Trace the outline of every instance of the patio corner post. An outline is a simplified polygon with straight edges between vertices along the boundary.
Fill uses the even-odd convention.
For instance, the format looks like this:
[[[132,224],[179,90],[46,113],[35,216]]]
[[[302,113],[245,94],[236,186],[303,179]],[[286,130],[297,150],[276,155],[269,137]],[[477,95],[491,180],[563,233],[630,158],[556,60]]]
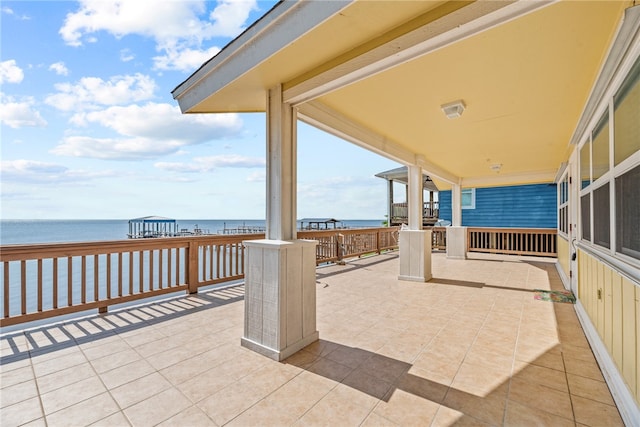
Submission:
[[[245,316],[244,333],[240,344],[245,347],[278,361],[286,358],[318,339],[319,334],[316,328],[316,241],[297,240],[296,203],[297,158],[296,145],[297,122],[295,109],[282,101],[282,87],[278,85],[267,92],[267,142],[266,239],[245,241]]]
[[[460,184],[454,184],[452,188],[452,225],[447,228],[447,258],[454,259],[466,259],[467,245],[467,228],[462,226],[462,189]]]
[[[405,280],[423,282],[429,281],[432,277],[431,266],[432,238],[430,230],[423,230],[423,177],[422,168],[417,165],[412,165],[408,167],[408,214],[409,230],[400,230],[399,235],[400,269],[399,280]]]

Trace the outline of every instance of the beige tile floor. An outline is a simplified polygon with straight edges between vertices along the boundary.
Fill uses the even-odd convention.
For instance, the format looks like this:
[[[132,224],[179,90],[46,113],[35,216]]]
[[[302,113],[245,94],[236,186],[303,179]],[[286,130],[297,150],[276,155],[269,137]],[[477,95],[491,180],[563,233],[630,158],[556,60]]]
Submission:
[[[103,315],[3,335],[1,341],[1,426],[67,426],[99,425],[106,426],[289,426],[447,426],[451,425],[564,426],[622,426],[619,414],[571,305],[533,300],[533,288],[560,289],[562,285],[551,261],[511,258],[448,260],[440,252],[433,255],[433,281],[426,283],[399,281],[396,252],[323,268],[317,272],[318,324],[321,339],[280,364],[239,346],[243,323],[243,286],[238,286],[144,305]]]

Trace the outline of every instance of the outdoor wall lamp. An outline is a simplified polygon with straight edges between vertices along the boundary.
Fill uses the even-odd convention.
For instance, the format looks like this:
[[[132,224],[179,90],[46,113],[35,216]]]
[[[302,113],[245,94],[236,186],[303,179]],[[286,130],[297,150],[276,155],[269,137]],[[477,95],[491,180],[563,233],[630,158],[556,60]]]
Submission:
[[[446,104],[440,105],[442,110],[449,119],[452,119],[460,117],[464,111],[466,106],[463,100],[458,100]]]

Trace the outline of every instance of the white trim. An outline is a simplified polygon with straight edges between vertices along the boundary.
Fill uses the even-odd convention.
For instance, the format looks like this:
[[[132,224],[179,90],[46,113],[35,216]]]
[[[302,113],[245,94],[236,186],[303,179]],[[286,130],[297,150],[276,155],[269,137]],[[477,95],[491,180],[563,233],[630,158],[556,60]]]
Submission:
[[[172,91],[173,96],[178,102],[183,113],[190,111],[200,103],[263,62],[273,55],[310,31],[349,5],[352,1],[334,0],[332,1],[282,1],[252,26],[234,40]]]
[[[462,211],[463,210],[472,210],[476,208],[476,189],[474,188],[462,188],[460,192],[461,199],[460,203]],[[467,192],[471,191],[471,200],[470,204],[466,205],[463,202],[463,193]]]
[[[522,184],[526,182],[535,183],[552,183],[557,172],[556,170],[550,169],[548,170],[534,171],[517,173],[493,175],[484,177],[468,177],[462,178],[461,183],[464,187],[472,187],[495,186],[499,185],[502,186]]]
[[[606,348],[599,335],[588,314],[582,305],[580,300],[577,300],[575,306],[576,313],[593,352],[620,413],[625,425],[629,426],[640,427],[640,409],[630,391],[626,385],[616,366],[614,361]]]
[[[402,147],[397,143],[354,122],[344,115],[317,101],[301,104],[298,108],[298,118],[306,123],[375,153],[408,166],[413,165],[421,166],[430,176],[438,178],[450,183],[458,183],[460,178],[448,171],[430,162],[423,157],[412,152]]]
[[[284,100],[296,106],[361,80],[390,69],[396,66],[505,23],[552,4],[558,0],[533,0],[535,1],[503,2],[475,2],[421,27],[409,32],[345,62],[284,91]]]

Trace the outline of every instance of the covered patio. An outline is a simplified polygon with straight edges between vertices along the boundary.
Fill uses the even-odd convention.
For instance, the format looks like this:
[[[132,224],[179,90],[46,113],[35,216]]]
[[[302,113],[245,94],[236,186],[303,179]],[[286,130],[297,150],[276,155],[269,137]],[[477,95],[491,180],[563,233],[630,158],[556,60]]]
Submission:
[[[433,278],[429,284],[398,280],[399,258],[395,251],[316,270],[318,340],[280,363],[238,345],[243,332],[244,286],[240,285],[159,301],[118,311],[7,334],[1,340],[2,425],[216,426],[285,425],[395,426],[496,425],[613,426],[623,423],[571,304],[535,300],[533,289],[558,290],[563,288],[553,260],[479,255],[467,260],[447,259],[444,253],[433,253]]]

